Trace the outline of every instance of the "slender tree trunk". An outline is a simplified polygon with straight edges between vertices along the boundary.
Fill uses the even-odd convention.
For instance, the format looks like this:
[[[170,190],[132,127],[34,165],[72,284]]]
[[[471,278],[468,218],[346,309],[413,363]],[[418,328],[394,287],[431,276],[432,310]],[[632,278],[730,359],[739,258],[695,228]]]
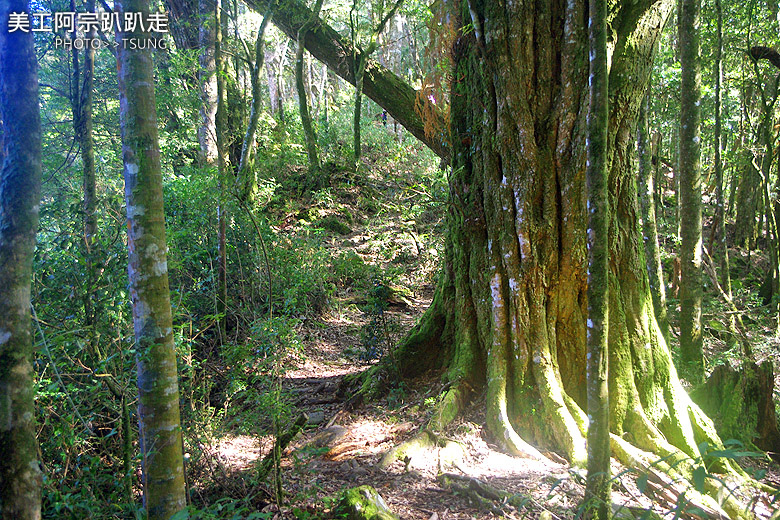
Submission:
[[[271,112],[278,120],[283,120],[283,103],[278,74],[280,70],[280,65],[287,50],[290,39],[285,39],[281,49],[265,50],[265,64],[268,87]]]
[[[94,157],[92,112],[95,50],[88,45],[84,51],[83,72],[80,65],[79,50],[74,47],[72,51],[72,64],[73,68],[71,100],[75,138],[79,145],[82,163],[84,236],[84,249],[87,268],[83,291],[84,325],[88,333],[89,351],[93,352],[97,349],[95,333],[96,318],[95,311],[96,272],[98,268],[96,254],[94,250],[97,231],[96,171]],[[87,11],[91,13],[95,10],[94,0],[89,0],[87,4]],[[90,40],[97,37],[94,29],[85,36]],[[71,10],[75,12],[75,4],[71,1]]]
[[[362,98],[363,86],[365,74],[365,66],[367,57],[360,53],[354,60],[356,68],[355,75],[355,89],[353,119],[353,140],[354,162],[355,171],[357,170],[361,155],[361,124]]]
[[[738,169],[740,169],[740,177],[736,192],[734,235],[735,246],[747,248],[751,251],[755,246],[759,231],[756,220],[756,216],[759,210],[759,203],[762,196],[760,192],[760,175],[753,165],[751,152],[745,146],[750,120],[748,108],[752,95],[748,92],[749,88],[746,85],[746,78],[743,64],[742,75],[740,129]]]
[[[639,170],[639,196],[647,270],[654,311],[660,330],[665,340],[669,341],[669,328],[667,314],[665,289],[658,237],[656,214],[654,180],[653,169],[651,163],[651,152],[648,137],[648,124],[647,120],[650,95],[649,90],[640,107],[637,143]]]
[[[725,222],[726,218],[725,204],[723,186],[723,168],[721,152],[723,148],[722,139],[722,88],[723,72],[722,59],[723,43],[722,20],[722,9],[721,0],[715,0],[716,20],[715,77],[715,98],[714,157],[714,162],[716,189],[716,202],[715,225],[717,229],[717,238],[718,244],[717,248],[713,248],[720,265],[721,286],[728,298],[732,297],[729,256]],[[734,316],[729,317],[730,329],[734,329]]]
[[[321,168],[317,138],[313,125],[308,100],[307,93],[304,82],[304,59],[305,41],[319,14],[323,1],[317,0],[314,8],[308,19],[301,27],[297,36],[297,43],[295,69],[295,77],[300,113],[303,129],[309,164],[310,173],[318,172]]]
[[[768,271],[760,291],[765,303],[771,302],[774,296],[778,291],[780,268],[778,264],[780,254],[777,221],[780,216],[780,204],[773,203],[770,191],[770,175],[774,156],[775,146],[774,121],[775,106],[778,98],[778,84],[780,77],[779,75],[765,85],[759,85],[761,108],[761,118],[757,131],[764,150],[760,171],[762,190],[764,197],[765,213],[768,231],[767,235],[770,246],[771,267]],[[752,47],[750,52],[753,59],[756,77],[760,77],[757,60],[762,59],[767,59],[780,69],[780,54],[773,49],[765,47]],[[780,333],[780,306],[776,307],[778,323],[778,333]],[[776,180],[775,190],[780,189],[780,176]]]
[[[28,2],[22,0],[0,0],[0,120],[2,124],[2,164],[0,172],[0,404],[0,515],[4,519],[35,520],[41,518],[41,477],[35,422],[33,376],[33,344],[30,309],[30,291],[35,235],[38,227],[42,161],[41,144],[41,127],[39,111],[37,62],[32,33],[19,31],[9,32],[7,25],[11,12],[29,14]]]
[[[215,9],[215,20],[216,32],[214,44],[214,51],[217,86],[217,110],[215,120],[219,195],[217,211],[218,229],[218,281],[216,298],[217,302],[216,311],[221,317],[219,321],[221,341],[226,341],[227,285],[226,230],[226,206],[227,192],[228,154],[226,141],[227,123],[227,95],[226,80],[227,68],[222,48],[222,44],[227,25],[227,18],[223,11],[222,0],[216,0]]]
[[[610,490],[611,486],[610,467],[608,367],[608,353],[609,249],[609,208],[607,167],[608,143],[607,134],[608,124],[608,89],[606,0],[590,0],[588,26],[590,64],[589,69],[589,105],[587,119],[587,152],[586,173],[588,234],[587,339],[587,410],[589,421],[587,432],[587,477],[585,493],[585,518],[607,520],[611,514]]]
[[[161,169],[154,88],[154,70],[152,56],[147,40],[153,36],[139,31],[117,33],[118,42],[126,38],[138,39],[145,48],[132,50],[118,45],[118,74],[120,97],[120,119],[128,227],[128,271],[135,337],[139,402],[138,408],[140,445],[143,464],[144,502],[150,520],[168,520],[172,515],[186,507],[176,361],[168,280]],[[150,12],[149,0],[122,0],[119,6],[120,13],[142,13],[145,18]]]
[[[328,92],[327,88],[328,84],[328,70],[327,65],[323,64],[321,68],[321,73],[319,87],[320,97],[320,101],[318,105],[318,111],[317,116],[319,120],[327,123],[327,118]]]
[[[199,42],[200,46],[198,79],[200,84],[201,103],[200,107],[201,123],[198,128],[198,136],[200,147],[200,156],[204,165],[212,166],[217,159],[218,154],[216,139],[216,116],[218,101],[217,82],[215,58],[215,41],[217,28],[215,22],[214,12],[215,8],[215,0],[198,0],[198,5],[200,18],[199,33]]]
[[[249,119],[242,146],[238,176],[241,187],[241,195],[244,200],[254,200],[257,192],[257,177],[254,166],[254,160],[260,115],[262,108],[262,86],[260,80],[260,75],[263,68],[265,56],[263,40],[266,29],[271,17],[270,10],[264,17],[258,31],[255,46],[255,54],[250,73],[251,91],[252,98]]]
[[[702,225],[701,202],[700,144],[701,62],[699,48],[699,36],[700,0],[680,0],[679,36],[681,68],[682,66],[679,155],[681,222],[682,241],[681,246],[680,337],[682,370],[695,385],[704,380],[704,362],[702,350],[701,316],[702,294],[701,264],[702,260]]]
[[[277,90],[278,95],[277,102],[278,108],[277,112],[279,120],[284,124],[285,118],[285,107],[286,93],[285,78],[284,74],[288,56],[288,49],[291,42],[288,39],[283,45],[279,60],[275,78],[276,78]]]

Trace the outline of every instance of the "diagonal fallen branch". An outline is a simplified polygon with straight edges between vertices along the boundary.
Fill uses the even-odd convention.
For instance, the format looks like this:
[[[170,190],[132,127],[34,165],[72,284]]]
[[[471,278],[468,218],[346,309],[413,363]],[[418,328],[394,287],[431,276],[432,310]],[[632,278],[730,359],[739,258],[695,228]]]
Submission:
[[[706,247],[702,246],[704,257],[703,267],[705,271],[710,278],[714,286],[717,290],[721,298],[726,304],[735,318],[737,329],[737,334],[733,334],[738,337],[742,346],[745,356],[753,361],[753,355],[752,348],[748,339],[741,316],[741,312],[737,308],[732,299],[723,289],[719,283],[713,260]],[[731,325],[731,320],[728,324]]]
[[[278,449],[281,453],[285,448],[307,423],[308,417],[305,413],[301,413],[289,429],[282,434],[276,439],[274,447],[263,459],[259,466],[258,473],[258,477],[260,481],[264,481],[274,464],[273,454]]]

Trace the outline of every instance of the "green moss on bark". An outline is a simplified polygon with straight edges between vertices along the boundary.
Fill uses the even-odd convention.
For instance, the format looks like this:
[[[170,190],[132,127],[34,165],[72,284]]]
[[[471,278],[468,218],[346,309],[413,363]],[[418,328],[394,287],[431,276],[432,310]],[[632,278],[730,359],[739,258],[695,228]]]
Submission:
[[[398,516],[393,513],[382,498],[372,486],[361,486],[344,491],[336,511],[346,515],[347,520],[398,520]]]

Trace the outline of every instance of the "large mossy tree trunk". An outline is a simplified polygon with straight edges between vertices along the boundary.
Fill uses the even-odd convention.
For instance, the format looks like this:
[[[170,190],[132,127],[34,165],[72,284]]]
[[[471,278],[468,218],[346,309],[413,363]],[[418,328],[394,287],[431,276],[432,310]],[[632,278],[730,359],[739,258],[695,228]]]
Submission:
[[[2,162],[0,169],[0,454],[0,518],[33,520],[41,518],[41,476],[35,427],[33,347],[30,300],[33,255],[38,224],[42,165],[41,138],[38,92],[38,68],[32,32],[9,31],[8,23],[11,12],[29,14],[29,7],[25,0],[0,0],[0,158]]]
[[[559,452],[576,465],[585,463],[587,274],[585,176],[585,126],[588,50],[586,2],[504,3],[492,0],[477,4],[463,0],[454,14],[464,30],[455,30],[451,117],[452,169],[450,185],[452,199],[443,276],[430,309],[395,355],[406,376],[427,368],[444,367],[451,385],[432,424],[439,427],[453,417],[471,388],[487,387],[487,424],[495,439],[511,453],[538,455],[529,444]],[[649,461],[668,456],[678,471],[685,472],[686,461],[699,456],[698,444],[721,445],[710,420],[692,403],[680,383],[667,346],[655,320],[646,270],[632,157],[638,110],[648,81],[654,45],[675,2],[665,1],[610,4],[611,63],[607,155],[609,207],[609,368],[610,424],[612,450],[626,462],[633,447],[648,453]],[[729,513],[739,516],[736,506],[729,504]]]
[[[174,342],[167,265],[167,251],[163,202],[162,179],[154,86],[154,67],[148,33],[140,32],[140,26],[136,32],[117,33],[118,42],[125,38],[138,40],[140,49],[129,49],[120,44],[117,59],[118,81],[120,97],[120,121],[128,232],[128,271],[136,350],[139,431],[143,473],[144,504],[150,520],[166,520],[186,507],[176,354]],[[145,19],[150,13],[149,0],[123,0],[119,6],[120,13],[142,13]]]

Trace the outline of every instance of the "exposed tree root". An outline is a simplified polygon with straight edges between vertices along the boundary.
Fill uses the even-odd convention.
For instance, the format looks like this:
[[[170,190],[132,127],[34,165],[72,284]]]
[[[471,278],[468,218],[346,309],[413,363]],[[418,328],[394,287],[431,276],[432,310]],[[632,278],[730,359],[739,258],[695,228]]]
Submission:
[[[672,451],[659,459],[657,450],[651,453],[641,450],[613,434],[611,438],[611,448],[617,459],[627,466],[640,472],[640,478],[648,484],[642,491],[658,503],[662,503],[670,509],[682,512],[689,518],[700,519],[748,519],[754,517],[735,497],[733,493],[720,478],[715,478],[704,467],[677,450]]]
[[[489,511],[499,517],[504,517],[510,508],[519,511],[533,501],[530,497],[517,494],[512,494],[494,487],[475,478],[449,473],[443,473],[436,478],[443,488],[466,497],[481,509]]]
[[[450,440],[429,430],[425,429],[410,439],[392,448],[384,455],[379,464],[380,468],[387,469],[394,461],[403,460],[408,467],[415,459],[429,454],[431,450],[437,450],[439,470],[454,466],[461,462],[465,455],[465,450],[460,443]]]

